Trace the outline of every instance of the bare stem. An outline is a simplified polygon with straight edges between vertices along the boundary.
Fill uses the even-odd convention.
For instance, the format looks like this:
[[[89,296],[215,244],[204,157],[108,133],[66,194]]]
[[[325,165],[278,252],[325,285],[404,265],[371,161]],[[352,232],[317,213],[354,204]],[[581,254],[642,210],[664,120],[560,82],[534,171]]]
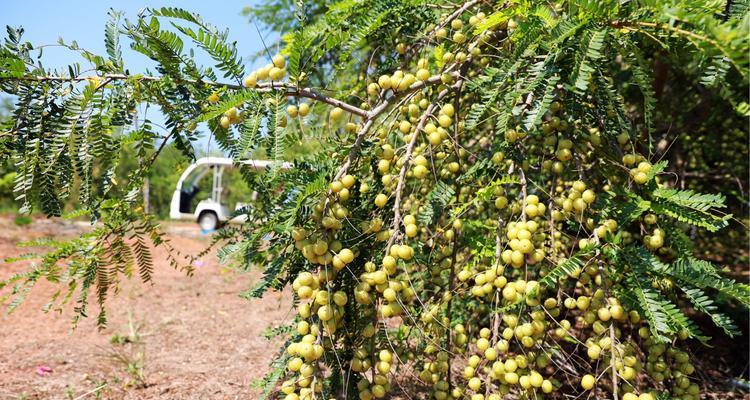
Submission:
[[[519,182],[521,186],[521,193],[522,197],[521,212],[522,221],[525,222],[527,217],[525,209],[527,204],[527,180],[523,168],[519,168],[518,172],[519,174]]]
[[[411,156],[419,135],[423,128],[427,120],[437,107],[437,102],[431,104],[425,111],[419,121],[418,124],[413,133],[410,141],[407,146],[403,164],[399,173],[397,186],[395,194],[396,195],[393,208],[394,216],[392,227],[394,229],[394,233],[390,238],[386,247],[387,250],[396,238],[399,225],[401,221],[401,210],[400,210],[405,179],[408,168],[410,166]],[[441,95],[447,94],[447,89],[438,95],[438,100],[442,97]]]
[[[611,348],[612,352],[610,358],[610,364],[612,380],[612,391],[614,400],[618,400],[618,378],[616,370],[616,359],[615,355],[616,349],[616,345],[614,328],[614,324],[612,323],[609,328],[609,332],[611,344]]]

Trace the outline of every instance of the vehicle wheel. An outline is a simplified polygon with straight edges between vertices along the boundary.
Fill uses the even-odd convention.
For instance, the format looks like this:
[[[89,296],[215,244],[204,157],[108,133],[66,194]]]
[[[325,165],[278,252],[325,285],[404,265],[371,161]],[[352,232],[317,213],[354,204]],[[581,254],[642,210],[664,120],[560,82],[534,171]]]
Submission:
[[[197,221],[201,229],[205,231],[209,231],[217,229],[219,226],[219,220],[215,212],[209,211],[203,211],[199,216]]]

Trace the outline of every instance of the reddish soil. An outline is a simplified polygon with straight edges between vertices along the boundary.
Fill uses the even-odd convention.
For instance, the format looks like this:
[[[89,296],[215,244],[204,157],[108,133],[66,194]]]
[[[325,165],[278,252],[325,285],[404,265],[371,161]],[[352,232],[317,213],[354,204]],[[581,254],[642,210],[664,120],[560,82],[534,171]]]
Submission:
[[[108,302],[108,326],[102,331],[97,330],[94,316],[98,310],[92,305],[89,318],[79,324],[75,331],[71,329],[72,305],[61,313],[40,311],[56,286],[42,281],[14,313],[7,315],[3,308],[0,317],[0,399],[151,399],[162,398],[177,399],[200,398],[223,399],[256,398],[259,390],[250,385],[263,376],[278,347],[278,343],[263,338],[262,333],[268,327],[277,325],[290,315],[291,302],[288,294],[271,293],[262,299],[247,301],[237,295],[252,285],[259,275],[255,272],[242,274],[219,265],[213,254],[206,257],[191,278],[170,267],[159,248],[154,254],[156,266],[152,284],[144,284],[137,279],[124,283],[118,296],[111,296]],[[0,281],[29,267],[29,262],[3,263],[2,259],[29,252],[29,248],[18,248],[16,243],[33,238],[71,236],[86,228],[83,224],[42,219],[20,228],[7,218],[0,218]],[[191,225],[169,225],[167,230],[173,245],[184,252],[198,253],[207,246],[208,240]],[[139,360],[138,352],[144,353],[142,385],[137,383],[137,372],[128,372],[128,360]],[[111,338],[132,336],[133,331],[141,337],[137,343],[114,344]],[[44,373],[39,367],[48,367],[52,372]]]

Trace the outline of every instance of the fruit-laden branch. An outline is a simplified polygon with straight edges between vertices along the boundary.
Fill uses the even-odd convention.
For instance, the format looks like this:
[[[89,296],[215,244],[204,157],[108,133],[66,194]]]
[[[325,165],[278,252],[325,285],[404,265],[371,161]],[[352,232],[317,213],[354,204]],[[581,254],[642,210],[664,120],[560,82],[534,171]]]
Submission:
[[[411,163],[411,156],[415,146],[417,138],[424,127],[428,119],[438,107],[440,101],[452,91],[461,86],[464,80],[459,80],[456,84],[444,89],[438,95],[436,101],[431,104],[425,111],[418,123],[415,129],[410,141],[407,146],[403,164],[399,173],[397,187],[395,193],[396,195],[393,208],[394,216],[392,226],[394,233],[390,238],[385,248],[389,249],[399,235],[399,226],[401,222],[401,210],[400,210],[406,172]]]
[[[183,79],[179,81],[195,85],[202,85],[216,87],[223,87],[236,90],[253,90],[264,93],[276,90],[285,90],[285,96],[307,98],[325,103],[366,119],[370,120],[376,118],[392,104],[406,95],[417,91],[429,86],[441,83],[441,75],[433,75],[428,80],[415,82],[403,91],[396,92],[391,96],[386,98],[370,111],[366,110],[351,104],[323,94],[309,87],[300,87],[293,84],[275,81],[259,83],[254,88],[247,88],[242,85],[208,80]],[[105,74],[103,75],[96,75],[69,77],[63,76],[39,76],[27,75],[15,77],[9,76],[0,76],[0,81],[67,82],[80,82],[85,81],[92,82],[105,81],[96,87],[101,88],[107,83],[119,80],[127,80],[153,82],[158,82],[165,78],[160,77],[141,75]],[[455,72],[445,72],[455,78],[459,75]],[[363,130],[359,133],[363,135],[368,131]]]
[[[396,92],[391,96],[386,98],[369,112],[368,118],[374,118],[378,116],[392,104],[406,95],[413,93],[422,89],[425,87],[442,83],[442,79],[440,74],[436,74],[423,81],[417,81],[404,90],[402,91]],[[450,72],[450,67],[444,74],[450,75],[454,79],[458,77],[458,72]]]
[[[188,84],[218,87],[224,87],[237,90],[254,90],[260,92],[268,92],[276,90],[285,90],[287,96],[296,97],[307,98],[325,103],[342,109],[348,112],[364,118],[371,116],[369,112],[358,107],[337,99],[328,96],[306,87],[300,87],[296,85],[288,83],[271,81],[271,82],[258,83],[254,88],[246,88],[237,84],[226,83],[207,80],[201,80],[185,79],[180,81]],[[114,74],[106,74],[104,75],[80,76],[75,77],[55,76],[32,76],[28,75],[17,77],[0,77],[0,81],[25,81],[46,82],[50,81],[63,82],[72,82],[105,80],[105,82],[109,82],[117,80],[128,80],[154,82],[158,82],[165,78],[152,76],[136,75]]]
[[[418,81],[409,86],[406,90],[394,93],[392,96],[386,98],[371,110],[367,114],[366,121],[357,134],[355,141],[350,150],[346,161],[339,169],[334,177],[334,180],[340,179],[347,173],[348,169],[354,161],[358,155],[358,151],[362,142],[373,125],[377,117],[379,116],[393,104],[407,95],[420,90],[427,86],[434,85],[442,83],[441,75],[434,75],[424,81]],[[458,72],[444,72],[454,78],[460,77]],[[329,191],[328,196],[332,193]]]
[[[459,17],[467,10],[478,3],[479,3],[479,0],[470,0],[457,9],[449,15],[438,24],[426,35],[424,39],[428,42],[432,41],[437,32],[441,29],[447,26],[455,19]]]

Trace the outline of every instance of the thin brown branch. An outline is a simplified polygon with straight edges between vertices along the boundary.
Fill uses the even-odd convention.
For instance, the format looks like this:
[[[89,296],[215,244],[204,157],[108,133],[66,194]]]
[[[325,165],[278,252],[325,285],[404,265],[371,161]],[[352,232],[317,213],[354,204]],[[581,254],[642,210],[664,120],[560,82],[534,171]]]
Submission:
[[[616,369],[616,359],[615,355],[616,347],[616,339],[614,329],[614,323],[611,323],[609,329],[609,335],[611,343],[611,353],[610,362],[612,385],[612,392],[614,400],[618,400],[618,377]]]
[[[366,117],[370,116],[370,112],[340,100],[328,96],[318,92],[311,88],[303,87],[299,87],[293,84],[273,81],[260,83],[253,88],[245,88],[241,85],[207,80],[200,80],[186,79],[179,82],[197,85],[202,85],[218,87],[224,87],[236,90],[241,90],[246,89],[261,92],[268,92],[278,90],[284,90],[286,96],[294,97],[307,98],[329,104],[335,107],[339,107],[348,112],[362,117]],[[61,76],[38,76],[26,75],[18,77],[0,77],[0,81],[14,81],[57,82],[74,82],[104,80],[105,84],[117,80],[128,80],[152,82],[158,82],[165,78],[160,77],[141,75],[109,74],[104,75],[80,76],[73,77]]]
[[[526,211],[525,209],[527,204],[527,180],[523,168],[519,168],[518,172],[519,174],[519,183],[521,186],[521,198],[522,202],[521,207],[521,217],[523,222],[525,222],[527,218]]]

